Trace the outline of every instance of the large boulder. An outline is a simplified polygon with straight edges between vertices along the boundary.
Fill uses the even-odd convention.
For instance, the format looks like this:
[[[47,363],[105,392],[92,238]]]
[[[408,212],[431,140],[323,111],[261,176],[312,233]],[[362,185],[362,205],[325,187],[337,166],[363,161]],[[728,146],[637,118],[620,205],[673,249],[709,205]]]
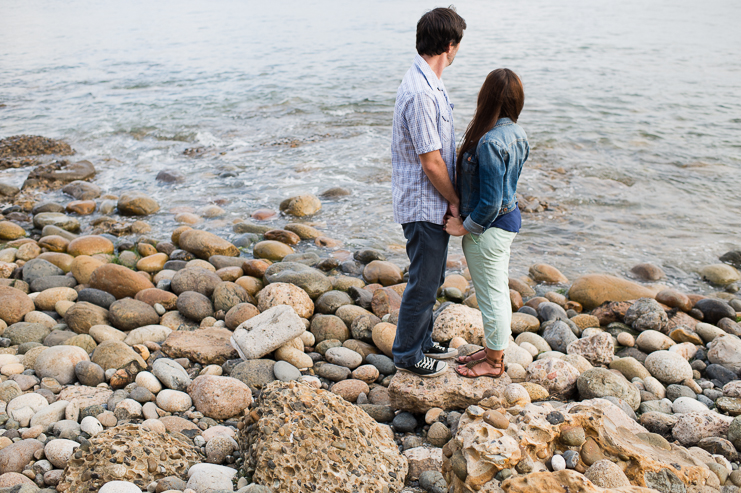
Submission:
[[[433,408],[440,408],[445,410],[464,409],[470,405],[477,404],[483,399],[492,395],[500,395],[511,381],[506,374],[497,379],[485,378],[466,378],[459,375],[454,371],[454,365],[451,360],[445,373],[435,378],[424,378],[410,372],[402,371],[395,374],[388,388],[391,404],[393,408],[415,413],[424,413]]]
[[[111,293],[118,299],[129,297],[134,298],[138,292],[146,289],[156,287],[147,278],[123,266],[115,264],[105,264],[95,269],[90,277],[90,287]]]
[[[233,257],[239,256],[239,249],[231,243],[209,232],[194,229],[185,231],[180,236],[178,242],[180,248],[193,254],[202,259],[208,260],[208,258],[214,255],[221,255]]]
[[[146,491],[146,485],[155,483],[169,476],[186,477],[190,468],[204,459],[199,450],[185,435],[173,430],[166,434],[135,424],[123,424],[99,433],[89,439],[89,448],[80,448],[69,461],[56,491],[69,493],[86,493],[99,490],[104,484],[114,481],[126,481],[139,485]]]
[[[361,409],[329,391],[317,390],[296,382],[273,382],[263,390],[247,424],[256,416],[259,421],[253,426],[245,426],[239,437],[240,448],[245,460],[245,472],[256,484],[270,485],[279,484],[284,491],[300,491],[307,487],[312,490],[338,493],[399,491],[403,489],[408,467],[396,444],[380,425]],[[292,427],[287,434],[279,431],[289,422]]]
[[[492,420],[490,413],[499,413],[493,410],[476,414],[465,413],[460,419],[454,441],[460,447],[452,448],[450,457],[444,454],[442,471],[453,492],[474,491],[500,491],[497,476],[502,470],[532,470],[534,464],[550,463],[555,452],[565,450],[565,443],[582,443],[577,450],[575,470],[584,471],[604,458],[614,463],[629,462],[623,473],[633,486],[616,489],[600,489],[574,471],[565,469],[551,474],[542,466],[536,469],[546,472],[516,474],[501,483],[502,490],[512,493],[561,492],[603,493],[617,491],[644,493],[651,491],[714,491],[720,488],[718,478],[699,456],[680,446],[666,446],[624,415],[613,420],[615,413],[597,404],[601,398],[557,409],[548,403],[537,406],[529,403],[524,409],[514,407],[504,415],[509,423],[493,426],[502,420]],[[606,481],[610,478],[602,475],[601,480]],[[621,478],[620,486],[625,484],[625,478]],[[580,435],[578,442],[572,440]],[[522,419],[520,413],[528,418]]]
[[[589,274],[577,278],[569,289],[568,296],[570,300],[580,303],[585,310],[590,310],[607,301],[627,301],[642,298],[653,298],[658,291],[631,281],[604,274]]]

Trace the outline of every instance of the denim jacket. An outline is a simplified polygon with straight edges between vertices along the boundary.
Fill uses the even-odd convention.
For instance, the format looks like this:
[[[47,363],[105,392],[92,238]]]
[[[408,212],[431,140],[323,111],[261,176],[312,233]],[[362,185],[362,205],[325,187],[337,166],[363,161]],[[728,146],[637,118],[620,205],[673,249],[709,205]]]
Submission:
[[[461,201],[460,206],[461,216],[465,218],[463,225],[471,233],[480,234],[490,227],[498,216],[511,212],[516,206],[516,188],[523,166],[529,155],[529,146],[526,134],[521,127],[508,118],[500,118],[492,129],[481,138],[475,148],[464,153],[458,176],[457,186]]]

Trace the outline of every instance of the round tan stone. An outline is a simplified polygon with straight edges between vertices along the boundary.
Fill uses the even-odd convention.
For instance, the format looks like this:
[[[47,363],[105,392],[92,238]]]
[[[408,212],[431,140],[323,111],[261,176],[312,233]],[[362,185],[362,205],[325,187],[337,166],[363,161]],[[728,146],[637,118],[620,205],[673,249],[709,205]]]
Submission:
[[[136,265],[136,268],[141,271],[152,273],[158,272],[163,269],[165,264],[169,259],[168,255],[164,253],[157,253],[152,255],[145,257],[139,260]]]
[[[184,213],[175,214],[174,221],[180,224],[191,225],[195,225],[201,222],[202,218],[195,214],[191,213],[184,212]]]
[[[26,233],[24,229],[20,226],[12,222],[8,221],[0,221],[0,240],[13,240],[25,237]]]
[[[28,295],[17,289],[5,286],[0,286],[0,319],[9,325],[22,321],[26,314],[34,310],[34,303]]]
[[[249,303],[239,303],[231,308],[226,314],[225,319],[226,326],[231,330],[234,330],[243,322],[259,314],[261,312],[255,306]]]
[[[91,200],[76,200],[68,203],[65,208],[68,213],[75,213],[81,215],[89,215],[93,213],[96,209],[96,205],[95,201]]]
[[[276,350],[274,354],[276,360],[284,361],[299,369],[309,368],[313,367],[313,360],[307,354],[293,346],[291,342]]]
[[[656,296],[656,301],[672,308],[678,308],[683,311],[687,312],[691,310],[694,305],[688,296],[673,289],[666,289],[659,292]]]
[[[145,242],[138,242],[136,249],[140,256],[145,257],[153,255],[158,253],[155,246]]]
[[[576,279],[570,288],[568,294],[569,299],[581,303],[585,310],[591,310],[606,301],[626,301],[638,299],[644,297],[653,298],[658,291],[631,281],[604,274],[587,274]]]
[[[216,274],[223,280],[221,281],[233,282],[243,276],[243,270],[239,267],[233,266],[229,266],[216,270]]]
[[[68,310],[74,306],[75,302],[63,300],[56,303],[54,309],[61,317],[64,317]]]
[[[74,258],[71,267],[71,272],[79,284],[89,284],[93,271],[105,263],[100,260],[86,255],[81,255]]]
[[[265,240],[256,244],[253,249],[253,257],[261,259],[266,259],[276,261],[281,261],[286,256],[294,252],[294,251],[290,246],[280,242],[271,240]]]
[[[54,252],[62,253],[66,252],[67,247],[70,241],[58,235],[50,235],[41,238],[38,243],[39,246],[49,251]]]
[[[137,293],[135,297],[136,300],[145,302],[151,306],[158,304],[162,305],[167,310],[175,310],[176,308],[177,297],[174,293],[155,288],[148,288]]]
[[[204,269],[215,273],[216,269],[214,265],[204,260],[200,259],[195,259],[190,261],[186,264],[186,268],[195,268],[193,267]]]
[[[451,274],[446,277],[441,289],[452,287],[459,289],[461,293],[465,293],[468,289],[468,282],[464,276],[457,274]]]
[[[355,379],[360,380],[369,384],[373,383],[378,378],[379,374],[379,370],[375,366],[367,364],[368,365],[362,365],[358,367],[352,371],[352,378]]]
[[[178,242],[180,248],[189,252],[202,259],[207,259],[212,256],[217,255],[222,255],[235,257],[239,255],[239,251],[234,245],[212,233],[204,231],[191,229],[183,232],[179,235]]]
[[[278,305],[287,305],[293,307],[297,314],[302,318],[310,318],[314,311],[314,303],[306,292],[302,289],[292,284],[284,283],[271,283],[260,292],[258,298],[258,308],[261,312]]]
[[[105,237],[94,235],[78,237],[70,242],[67,248],[67,253],[73,256],[86,255],[91,256],[97,254],[114,254],[114,246],[112,242]]]
[[[286,225],[284,229],[295,233],[303,240],[313,240],[323,235],[319,230],[304,224],[295,223],[291,223]]]
[[[264,235],[265,240],[269,240],[278,241],[285,244],[290,245],[295,245],[299,243],[301,239],[296,233],[285,230],[277,229],[266,232]]]
[[[372,339],[375,345],[385,354],[390,357],[393,357],[392,352],[392,348],[396,333],[396,325],[388,323],[382,322],[373,327],[372,332]]]
[[[403,278],[402,272],[400,268],[391,262],[375,260],[365,266],[363,273],[363,277],[367,283],[378,283],[384,286],[389,286],[398,284],[402,282]]]
[[[37,309],[43,311],[53,311],[57,302],[62,300],[73,301],[77,300],[77,291],[71,288],[65,287],[58,287],[47,289],[39,293],[34,300],[34,303]]]
[[[65,253],[49,252],[41,253],[37,258],[45,260],[55,265],[64,271],[65,273],[70,272],[74,256]]]
[[[234,282],[245,290],[249,295],[256,296],[259,291],[263,288],[263,281],[255,277],[249,276],[243,276],[234,281]]]
[[[29,242],[20,246],[17,251],[16,255],[16,259],[20,260],[27,261],[31,260],[37,257],[42,253],[40,247],[34,242]]]
[[[563,284],[568,282],[568,278],[565,276],[556,268],[547,264],[535,264],[529,267],[529,274],[532,279],[538,283],[555,284]]]
[[[304,194],[284,200],[280,205],[281,212],[299,217],[309,216],[314,214],[321,210],[322,205],[320,200],[316,196],[309,194]]]
[[[194,229],[188,226],[180,226],[174,230],[171,236],[171,240],[173,244],[178,245],[179,243],[179,239],[183,232],[185,232]]]
[[[361,393],[365,393],[366,395],[371,391],[367,383],[363,381],[354,379],[347,379],[333,384],[330,391],[340,396],[349,402],[356,402],[358,397]]]

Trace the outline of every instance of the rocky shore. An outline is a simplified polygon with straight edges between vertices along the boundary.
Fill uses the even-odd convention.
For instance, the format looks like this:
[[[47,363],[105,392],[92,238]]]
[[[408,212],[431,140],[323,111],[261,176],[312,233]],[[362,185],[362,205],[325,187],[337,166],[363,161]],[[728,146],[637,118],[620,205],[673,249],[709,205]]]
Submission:
[[[716,291],[707,297],[667,287],[662,268],[647,263],[633,267],[631,280],[590,272],[571,281],[551,265],[533,263],[527,277],[510,280],[513,340],[504,355],[508,373],[500,379],[463,379],[452,371],[431,380],[396,371],[390,356],[406,273],[378,250],[347,250],[315,221],[324,202],[348,192],[338,189],[292,197],[232,224],[233,234],[219,236],[199,228],[205,218],[220,218],[218,203],[198,212],[177,212],[172,230],[153,230],[149,222],[162,208],[153,198],[133,190],[117,196],[104,194],[95,184],[92,162],[36,161],[33,153],[74,152],[46,138],[0,140],[0,159],[35,162],[22,189],[0,184],[4,202],[0,231],[0,492],[211,493],[324,492],[611,492],[732,493],[739,492],[741,436],[741,298],[737,297],[741,252],[728,252],[699,273]],[[452,255],[435,310],[433,338],[468,354],[480,348],[485,334],[464,257]],[[45,191],[63,189],[65,203],[48,202]],[[175,170],[157,176],[164,183],[184,178]]]

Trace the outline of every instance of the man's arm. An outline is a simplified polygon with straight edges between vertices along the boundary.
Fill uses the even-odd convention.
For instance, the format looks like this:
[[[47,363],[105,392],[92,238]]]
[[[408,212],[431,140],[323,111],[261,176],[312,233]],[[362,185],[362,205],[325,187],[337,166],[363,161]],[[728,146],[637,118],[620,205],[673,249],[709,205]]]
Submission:
[[[427,153],[421,154],[419,156],[423,170],[430,181],[440,194],[448,201],[451,214],[456,217],[459,216],[459,212],[460,200],[449,177],[447,166],[443,159],[439,150],[435,150]]]

